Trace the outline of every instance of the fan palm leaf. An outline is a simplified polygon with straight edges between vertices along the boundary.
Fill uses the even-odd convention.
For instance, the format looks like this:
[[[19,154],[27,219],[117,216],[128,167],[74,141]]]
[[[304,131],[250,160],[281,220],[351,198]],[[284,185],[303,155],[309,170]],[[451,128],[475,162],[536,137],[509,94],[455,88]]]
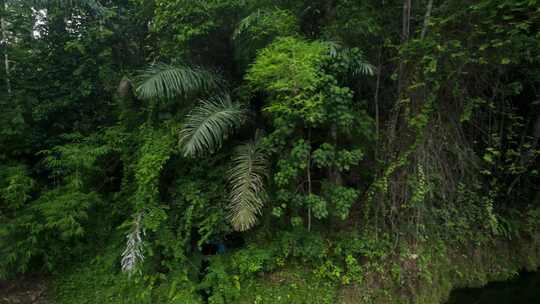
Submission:
[[[160,63],[149,66],[139,77],[140,83],[137,89],[137,95],[143,99],[171,99],[181,95],[186,96],[192,93],[206,91],[219,88],[222,82],[221,78],[214,72],[198,67],[180,66],[176,66]]]
[[[246,117],[246,111],[240,104],[231,102],[230,97],[226,95],[222,97],[214,97],[208,100],[201,100],[201,104],[196,107],[188,114],[184,127],[180,133],[180,143],[184,156],[194,156],[201,155],[207,152],[213,152],[220,148],[224,140],[238,127],[243,123]]]
[[[238,231],[244,231],[253,227],[257,223],[257,218],[261,213],[265,195],[264,188],[264,179],[267,174],[268,160],[265,154],[255,140],[236,147],[235,155],[232,161],[234,166],[229,170],[229,183],[231,190],[230,194],[229,219],[234,229]]]

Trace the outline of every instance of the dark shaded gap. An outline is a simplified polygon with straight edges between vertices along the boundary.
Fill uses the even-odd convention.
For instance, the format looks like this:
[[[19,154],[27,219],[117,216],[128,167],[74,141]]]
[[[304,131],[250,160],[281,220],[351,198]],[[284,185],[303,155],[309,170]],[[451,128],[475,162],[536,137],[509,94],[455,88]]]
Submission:
[[[457,289],[453,291],[447,304],[497,304],[540,303],[540,272],[521,272],[518,276],[513,279],[507,281],[490,283],[481,288],[469,288]]]

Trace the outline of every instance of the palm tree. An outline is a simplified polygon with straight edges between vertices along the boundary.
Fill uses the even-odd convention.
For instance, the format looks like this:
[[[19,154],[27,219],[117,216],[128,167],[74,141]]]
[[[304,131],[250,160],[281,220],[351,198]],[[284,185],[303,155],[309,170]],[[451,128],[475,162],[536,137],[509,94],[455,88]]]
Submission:
[[[198,100],[198,104],[193,108],[185,118],[183,129],[179,132],[179,143],[182,154],[186,157],[199,157],[217,151],[231,134],[243,124],[247,117],[247,110],[241,104],[232,101],[229,95],[223,92],[223,80],[216,73],[202,68],[183,65],[153,64],[139,75],[139,85],[136,90],[137,97],[146,100],[155,100],[188,99],[198,93],[215,93],[212,97]],[[266,165],[260,150],[256,148],[253,141],[246,144],[239,146],[233,160],[233,167],[229,172],[230,195],[229,218],[234,229],[241,231],[251,228],[256,222],[256,217],[260,212],[262,204],[263,181]],[[144,259],[142,252],[142,230],[141,219],[145,212],[140,210],[134,218],[131,231],[127,235],[127,245],[122,254],[122,269],[131,274],[136,268],[136,264]]]
[[[184,157],[199,157],[218,151],[225,140],[247,120],[248,112],[245,107],[238,103],[232,101],[229,95],[223,92],[223,79],[213,72],[199,67],[179,66],[160,64],[154,64],[139,75],[140,83],[136,91],[138,96],[143,99],[173,99],[179,97],[186,98],[195,93],[210,92],[216,92],[216,95],[206,99],[199,99],[198,103],[185,118],[183,129],[179,132],[179,144]],[[233,165],[229,172],[230,200],[229,213],[228,217],[235,230],[244,231],[254,226],[263,204],[263,182],[266,175],[267,160],[263,152],[259,147],[257,139],[238,146],[232,161]]]

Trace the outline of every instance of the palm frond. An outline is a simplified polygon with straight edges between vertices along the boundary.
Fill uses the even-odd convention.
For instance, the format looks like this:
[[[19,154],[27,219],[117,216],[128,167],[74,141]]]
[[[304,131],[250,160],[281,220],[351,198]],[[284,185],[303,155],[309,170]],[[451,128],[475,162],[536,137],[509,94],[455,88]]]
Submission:
[[[336,58],[338,55],[339,50],[342,48],[342,45],[340,41],[332,40],[330,40],[326,42],[326,43],[328,47],[328,53],[331,58]]]
[[[355,77],[362,76],[371,76],[375,74],[376,68],[365,59],[363,53],[356,48],[349,48],[343,47],[341,41],[334,41],[330,40],[325,42],[328,48],[328,54],[330,58],[337,59],[339,57],[347,63],[348,67],[348,72],[351,76]]]
[[[343,50],[343,56],[348,57],[349,65],[349,71],[353,77],[364,76],[371,76],[375,74],[376,68],[368,62],[364,57],[363,53],[358,51],[354,51],[348,48]]]
[[[139,77],[140,83],[137,89],[137,95],[143,99],[171,99],[181,95],[186,96],[190,94],[219,88],[222,84],[222,80],[217,74],[205,69],[197,67],[181,66],[176,66],[160,63],[149,66]]]
[[[253,227],[257,223],[257,218],[261,213],[265,195],[264,190],[264,179],[267,173],[268,161],[266,154],[260,147],[256,141],[252,141],[237,147],[235,155],[232,161],[234,166],[229,170],[229,184],[231,188],[230,196],[229,215],[229,219],[234,229],[238,231],[244,231]]]
[[[352,61],[352,65],[351,63],[350,69],[352,76],[372,76],[374,75],[376,71],[376,67],[366,61],[362,58],[356,58],[358,59]]]
[[[180,133],[180,144],[185,156],[194,156],[203,154],[207,152],[213,152],[220,148],[224,140],[238,127],[243,123],[246,117],[246,111],[240,104],[231,102],[230,97],[226,95],[222,97],[214,97],[208,100],[201,100],[201,104],[192,110],[188,115],[183,129]]]
[[[122,254],[121,265],[122,271],[126,272],[130,275],[134,272],[140,262],[144,261],[142,235],[144,235],[144,231],[142,227],[142,217],[143,215],[141,211],[135,217],[132,224],[132,228],[130,232],[126,235],[127,242],[126,243],[126,247]]]

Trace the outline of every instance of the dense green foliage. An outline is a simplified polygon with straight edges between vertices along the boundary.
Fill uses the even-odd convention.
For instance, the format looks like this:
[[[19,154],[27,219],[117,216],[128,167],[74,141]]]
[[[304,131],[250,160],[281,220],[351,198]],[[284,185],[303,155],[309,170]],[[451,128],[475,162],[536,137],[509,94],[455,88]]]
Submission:
[[[61,0],[18,1],[2,0],[1,5],[2,56],[0,106],[0,280],[35,273],[50,274],[50,297],[57,303],[431,303],[445,298],[452,286],[481,284],[492,279],[508,278],[521,268],[540,267],[540,3],[536,0],[301,1],[237,0],[188,1],[184,0]]]

